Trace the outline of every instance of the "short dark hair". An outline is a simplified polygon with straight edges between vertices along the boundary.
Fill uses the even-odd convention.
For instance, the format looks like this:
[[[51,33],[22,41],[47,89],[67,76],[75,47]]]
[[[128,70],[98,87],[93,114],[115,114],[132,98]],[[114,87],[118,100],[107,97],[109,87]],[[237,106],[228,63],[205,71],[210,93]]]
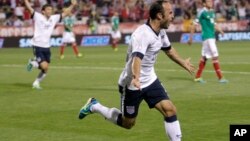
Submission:
[[[48,7],[54,8],[53,7],[51,4],[46,4],[42,6],[42,11],[43,11]]]
[[[151,7],[150,5],[149,15],[151,19],[156,19],[158,13],[162,13],[164,16],[164,12],[163,3],[167,3],[170,1],[168,0],[157,0],[156,2],[152,3]]]

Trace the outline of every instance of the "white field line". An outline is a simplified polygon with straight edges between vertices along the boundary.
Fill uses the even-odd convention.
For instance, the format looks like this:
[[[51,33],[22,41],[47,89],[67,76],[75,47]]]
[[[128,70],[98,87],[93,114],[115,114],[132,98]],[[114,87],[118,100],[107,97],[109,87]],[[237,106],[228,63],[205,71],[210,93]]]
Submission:
[[[71,69],[80,69],[87,70],[85,69],[90,70],[109,70],[120,71],[124,68],[108,67],[100,67],[84,66],[50,66],[51,69],[66,69],[64,70]],[[25,65],[9,64],[3,64],[5,65],[0,65],[0,67],[11,68],[25,68]],[[233,71],[223,71],[223,73],[228,74],[237,74],[246,75],[250,75],[250,72]],[[176,70],[178,69],[156,69],[156,71],[171,72],[183,72],[186,70],[182,70],[180,67],[180,69]],[[214,70],[205,70],[205,72],[210,73],[214,73]]]

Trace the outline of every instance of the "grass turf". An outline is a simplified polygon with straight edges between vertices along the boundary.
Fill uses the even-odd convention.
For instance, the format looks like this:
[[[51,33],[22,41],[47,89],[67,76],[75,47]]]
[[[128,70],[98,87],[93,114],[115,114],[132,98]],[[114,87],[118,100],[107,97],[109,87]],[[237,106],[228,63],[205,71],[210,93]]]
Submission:
[[[97,114],[90,115],[85,120],[78,120],[78,112],[81,107],[89,97],[96,97],[101,103],[110,107],[119,107],[120,103],[117,88],[117,80],[124,65],[126,54],[126,46],[120,46],[119,51],[115,53],[110,47],[90,48],[85,48],[81,47],[80,50],[85,56],[81,58],[75,57],[71,48],[67,48],[65,52],[65,59],[59,60],[59,48],[52,48],[52,61],[48,75],[41,84],[44,90],[35,90],[31,89],[31,85],[38,73],[36,69],[31,72],[25,71],[27,60],[32,56],[32,49],[8,48],[0,48],[0,139],[2,141],[150,141],[155,140],[160,141],[167,140],[164,129],[162,116],[154,109],[148,109],[147,105],[144,101],[141,105],[137,122],[134,128],[130,130],[125,130],[107,122],[104,118]],[[204,84],[194,83],[192,77],[180,67],[172,62],[162,53],[159,54],[155,68],[158,76],[165,87],[178,110],[178,119],[180,120],[184,141],[224,141],[229,140],[229,124],[250,124],[250,102],[249,87],[250,79],[249,42],[219,42],[218,46],[220,54],[220,63],[225,76],[230,82],[227,84],[220,84],[219,85],[210,60],[207,64],[203,77],[208,83]],[[186,58],[191,57],[193,62],[197,67],[200,56],[200,44],[188,45],[173,43],[180,55]]]

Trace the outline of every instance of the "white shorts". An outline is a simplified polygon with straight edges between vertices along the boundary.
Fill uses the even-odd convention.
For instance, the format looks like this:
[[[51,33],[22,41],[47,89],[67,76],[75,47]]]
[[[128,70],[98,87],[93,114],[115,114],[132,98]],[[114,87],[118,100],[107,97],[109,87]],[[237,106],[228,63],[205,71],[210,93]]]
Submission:
[[[208,39],[204,41],[203,40],[202,47],[202,56],[204,56],[208,59],[214,57],[218,57],[219,55],[215,42],[215,39]]]
[[[111,31],[111,37],[114,39],[121,38],[121,33],[118,29],[117,31]]]
[[[76,41],[75,36],[73,32],[65,32],[63,33],[62,42],[65,43],[74,43]]]

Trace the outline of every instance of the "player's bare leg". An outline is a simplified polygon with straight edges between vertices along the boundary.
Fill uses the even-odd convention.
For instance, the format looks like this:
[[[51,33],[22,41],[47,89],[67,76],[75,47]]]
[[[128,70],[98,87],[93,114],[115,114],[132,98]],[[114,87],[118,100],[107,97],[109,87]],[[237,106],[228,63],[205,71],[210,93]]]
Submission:
[[[80,109],[79,118],[79,119],[83,119],[84,118],[88,115],[94,113],[98,113],[102,115],[107,120],[119,126],[127,129],[131,129],[134,126],[136,118],[129,118],[123,117],[121,111],[119,109],[115,108],[109,108],[105,106],[104,106],[98,102],[95,98],[89,98],[89,99],[85,105]]]
[[[223,77],[220,67],[220,66],[219,62],[218,57],[213,57],[212,60],[214,68],[215,71],[219,81],[219,83],[229,83],[227,82],[229,81],[224,78]]]
[[[60,48],[60,59],[64,59],[64,50],[66,45],[67,44],[63,43]]]
[[[166,133],[169,137],[171,141],[181,141],[181,139],[182,135],[179,121],[177,119],[176,112],[176,108],[170,100],[162,100],[162,101],[156,104],[155,107],[155,108],[161,112],[164,117],[165,120],[164,123]]]
[[[114,51],[118,51],[118,46],[117,45],[120,39],[116,38],[115,37],[112,41],[112,47]]]
[[[33,83],[32,85],[34,89],[42,89],[40,86],[40,82],[45,78],[48,71],[48,66],[49,66],[47,62],[45,61],[44,61],[40,63],[39,68],[41,70],[37,77]]]
[[[82,57],[82,56],[81,52],[80,54],[78,48],[76,43],[74,43],[76,42],[72,43],[72,47],[74,51],[74,54],[78,57]]]
[[[206,58],[204,55],[203,58],[202,56],[199,63],[199,67],[194,80],[196,82],[205,83],[205,82],[202,78],[201,76],[206,64],[207,59]]]

